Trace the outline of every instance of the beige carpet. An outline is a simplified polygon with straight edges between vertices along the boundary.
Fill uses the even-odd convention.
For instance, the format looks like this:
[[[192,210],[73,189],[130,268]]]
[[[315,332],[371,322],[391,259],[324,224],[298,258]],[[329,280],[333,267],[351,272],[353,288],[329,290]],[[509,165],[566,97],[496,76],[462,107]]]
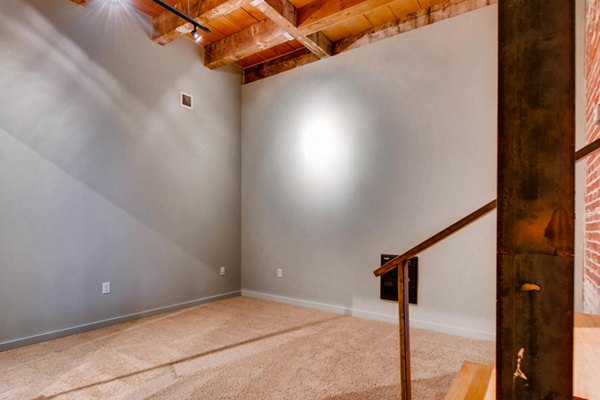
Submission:
[[[159,399],[328,400],[399,399],[397,325],[333,314],[311,309],[243,297],[237,297],[221,301],[14,350],[0,353],[0,399]],[[415,329],[412,333],[413,391],[415,400],[441,399],[465,359],[489,364],[493,363],[493,343],[467,339]]]

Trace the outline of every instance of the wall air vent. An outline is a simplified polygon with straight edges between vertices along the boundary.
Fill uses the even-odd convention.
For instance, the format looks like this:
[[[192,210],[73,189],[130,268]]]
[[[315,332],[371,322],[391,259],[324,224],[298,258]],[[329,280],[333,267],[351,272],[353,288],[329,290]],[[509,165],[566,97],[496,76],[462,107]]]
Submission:
[[[398,301],[398,269],[394,269],[380,276],[380,298],[383,300]],[[418,257],[414,257],[408,260],[409,274],[409,289],[408,293],[409,299],[409,303],[413,304],[417,304],[418,276]],[[383,265],[397,256],[398,255],[386,254],[381,254],[381,265]]]
[[[181,92],[180,99],[180,104],[181,106],[186,108],[193,109],[193,99],[192,95],[187,94],[183,92]]]

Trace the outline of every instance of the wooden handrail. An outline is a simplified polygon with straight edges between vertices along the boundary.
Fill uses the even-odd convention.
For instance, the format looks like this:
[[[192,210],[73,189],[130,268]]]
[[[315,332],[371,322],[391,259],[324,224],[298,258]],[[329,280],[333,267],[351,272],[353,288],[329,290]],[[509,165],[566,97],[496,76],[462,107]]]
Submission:
[[[497,201],[494,200],[472,213],[436,234],[404,253],[389,261],[385,264],[374,271],[374,275],[378,277],[401,265],[406,260],[414,256],[446,238],[469,224],[477,220],[492,211],[496,208]],[[575,161],[578,162],[587,156],[600,148],[600,138],[578,150],[575,154]]]
[[[399,332],[400,344],[399,348],[400,352],[400,371],[401,393],[401,400],[412,400],[410,354],[410,334],[409,301],[408,292],[409,294],[409,277],[408,260],[404,260],[398,269],[398,292]]]
[[[414,256],[446,238],[466,226],[482,217],[497,208],[497,200],[494,200],[426,240],[413,248],[389,261],[385,264],[374,271],[375,276],[380,276],[398,267],[398,291],[400,350],[400,378],[401,384],[402,400],[412,400],[410,369],[410,339],[408,289],[408,259]],[[600,139],[597,139],[576,152],[574,161],[578,162],[596,150],[600,149]]]
[[[477,220],[492,211],[496,208],[496,200],[493,200],[484,206],[429,238],[401,255],[400,255],[389,261],[379,268],[374,271],[375,276],[380,276],[402,264],[402,262],[414,256],[446,238],[467,225]]]
[[[575,155],[576,162],[580,161],[581,160],[593,152],[599,149],[600,147],[600,138],[599,138],[585,146],[576,152]]]

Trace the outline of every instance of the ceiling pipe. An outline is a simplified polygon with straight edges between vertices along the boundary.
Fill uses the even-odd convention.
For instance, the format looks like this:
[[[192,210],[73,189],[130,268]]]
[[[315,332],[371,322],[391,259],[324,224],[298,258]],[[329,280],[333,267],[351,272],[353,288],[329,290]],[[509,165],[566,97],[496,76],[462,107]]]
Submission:
[[[207,33],[211,33],[210,29],[200,24],[195,20],[191,17],[172,6],[168,4],[161,0],[151,0],[154,2],[184,20],[188,22],[194,26],[194,31],[191,33],[197,43],[201,37],[196,30],[199,29]]]

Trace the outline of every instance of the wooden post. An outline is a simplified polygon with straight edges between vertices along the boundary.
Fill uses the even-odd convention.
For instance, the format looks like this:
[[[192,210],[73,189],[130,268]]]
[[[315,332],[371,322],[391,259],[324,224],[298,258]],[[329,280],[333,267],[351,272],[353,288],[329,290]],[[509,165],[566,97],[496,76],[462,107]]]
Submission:
[[[408,259],[403,259],[402,264],[398,266],[398,296],[400,343],[400,376],[402,400],[411,400],[411,384],[410,361],[410,335],[409,312],[409,285]]]
[[[515,399],[572,399],[573,378],[574,204],[574,43],[574,0],[499,0],[499,109],[497,287],[497,400]]]

